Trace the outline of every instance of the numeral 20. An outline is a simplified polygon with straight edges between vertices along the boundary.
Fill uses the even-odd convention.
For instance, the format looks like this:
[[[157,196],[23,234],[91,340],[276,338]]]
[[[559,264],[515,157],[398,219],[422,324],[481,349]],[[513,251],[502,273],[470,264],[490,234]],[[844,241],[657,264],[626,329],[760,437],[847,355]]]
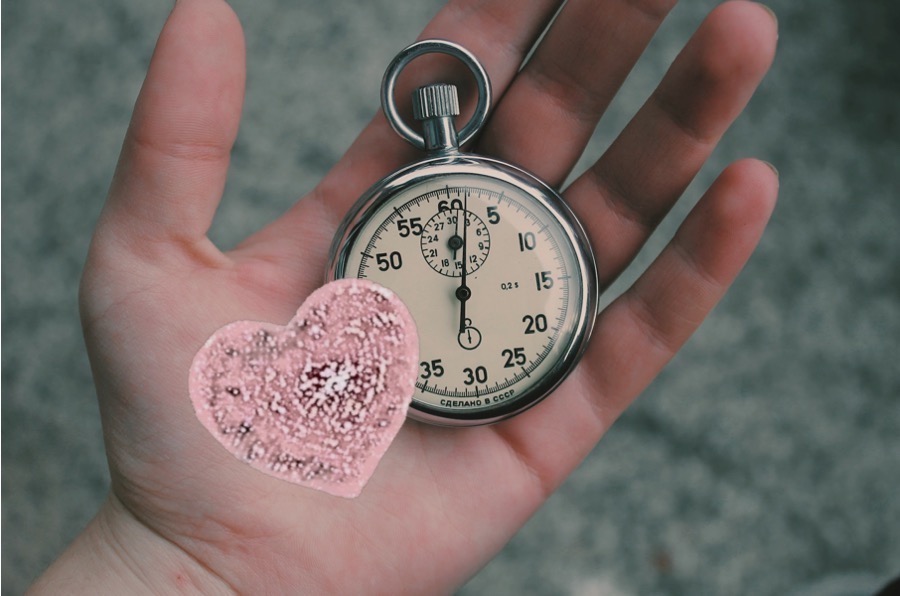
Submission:
[[[548,326],[547,317],[543,314],[538,314],[533,316],[529,315],[525,315],[522,320],[526,325],[524,333],[529,334],[542,333],[547,331]]]

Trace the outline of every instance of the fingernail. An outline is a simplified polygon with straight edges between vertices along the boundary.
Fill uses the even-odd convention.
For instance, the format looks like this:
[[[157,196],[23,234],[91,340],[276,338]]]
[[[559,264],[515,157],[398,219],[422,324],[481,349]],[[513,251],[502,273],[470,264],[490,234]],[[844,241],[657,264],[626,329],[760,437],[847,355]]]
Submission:
[[[780,179],[780,175],[779,172],[775,166],[771,163],[763,160],[763,163],[769,167],[772,170],[776,177]]]
[[[760,3],[759,5],[763,8],[769,13],[776,25],[777,27],[778,23],[778,18],[775,12],[768,6]]]

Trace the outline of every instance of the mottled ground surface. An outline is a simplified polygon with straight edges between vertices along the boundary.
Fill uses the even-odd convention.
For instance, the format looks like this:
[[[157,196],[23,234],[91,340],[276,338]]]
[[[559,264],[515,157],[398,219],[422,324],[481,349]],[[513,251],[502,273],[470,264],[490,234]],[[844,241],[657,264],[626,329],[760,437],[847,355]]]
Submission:
[[[736,158],[755,154],[776,163],[781,173],[781,201],[760,248],[728,296],[691,342],[549,502],[487,567],[462,589],[462,594],[782,594],[844,575],[863,590],[900,571],[900,406],[900,239],[898,81],[900,3],[774,0],[781,24],[780,53],[763,87],[635,266],[646,265],[718,170]],[[20,593],[86,523],[103,498],[108,482],[98,414],[78,322],[76,292],[80,269],[146,64],[171,2],[112,1],[78,2],[9,0],[3,3],[2,348],[2,593]],[[227,247],[282,212],[334,163],[376,108],[382,68],[436,11],[436,2],[237,2],[233,3],[246,28],[249,57],[248,93],[229,183],[212,237]],[[593,138],[584,163],[597,156],[640,104],[713,1],[701,0],[679,5],[657,36]],[[633,269],[612,292],[635,277]]]

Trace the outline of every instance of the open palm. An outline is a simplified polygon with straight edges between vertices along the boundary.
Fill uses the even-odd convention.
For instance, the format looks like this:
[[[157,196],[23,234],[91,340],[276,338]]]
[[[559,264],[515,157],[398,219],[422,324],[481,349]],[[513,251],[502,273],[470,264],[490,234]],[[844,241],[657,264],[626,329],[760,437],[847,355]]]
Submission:
[[[271,478],[232,458],[196,420],[186,388],[193,355],[218,327],[241,318],[286,323],[306,296],[322,283],[330,240],[344,213],[371,183],[416,157],[379,114],[320,185],[279,219],[225,254],[205,237],[224,187],[231,147],[237,131],[244,88],[244,47],[239,23],[223,0],[180,0],[162,32],[124,144],[121,159],[91,247],[81,289],[82,319],[100,400],[112,481],[111,497],[101,514],[106,535],[121,540],[120,554],[144,583],[263,593],[325,592],[436,593],[461,584],[491,558],[575,467],[618,416],[675,353],[720,298],[755,247],[775,202],[778,178],[762,161],[744,160],[729,166],[693,209],[669,245],[638,281],[599,315],[594,336],[582,363],[554,395],[524,414],[494,426],[456,431],[407,422],[360,497],[347,501]],[[470,49],[485,64],[498,98],[491,119],[473,151],[517,163],[558,187],[567,177],[602,113],[674,1],[668,0],[569,2],[524,69],[519,66],[557,10],[556,2],[513,3],[497,0],[476,3],[454,0],[429,24],[422,36],[450,39]],[[733,1],[716,9],[698,29],[657,89],[605,154],[563,194],[584,224],[598,257],[601,287],[609,284],[625,267],[704,162],[727,127],[740,112],[772,60],[776,36],[774,19],[758,5]]]

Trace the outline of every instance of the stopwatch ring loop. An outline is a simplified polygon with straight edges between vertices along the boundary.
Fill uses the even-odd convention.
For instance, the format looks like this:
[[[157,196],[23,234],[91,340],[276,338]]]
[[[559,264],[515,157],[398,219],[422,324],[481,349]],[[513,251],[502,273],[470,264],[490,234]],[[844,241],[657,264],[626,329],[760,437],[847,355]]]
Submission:
[[[397,80],[401,71],[415,58],[431,53],[442,53],[455,57],[466,65],[474,76],[478,91],[478,99],[474,113],[468,122],[457,132],[460,146],[471,140],[484,124],[486,120],[491,101],[491,92],[490,81],[486,72],[474,55],[458,44],[446,40],[430,39],[412,44],[399,53],[389,65],[383,77],[381,97],[382,108],[389,122],[396,133],[423,151],[426,147],[424,136],[404,122],[397,108],[394,96]]]

